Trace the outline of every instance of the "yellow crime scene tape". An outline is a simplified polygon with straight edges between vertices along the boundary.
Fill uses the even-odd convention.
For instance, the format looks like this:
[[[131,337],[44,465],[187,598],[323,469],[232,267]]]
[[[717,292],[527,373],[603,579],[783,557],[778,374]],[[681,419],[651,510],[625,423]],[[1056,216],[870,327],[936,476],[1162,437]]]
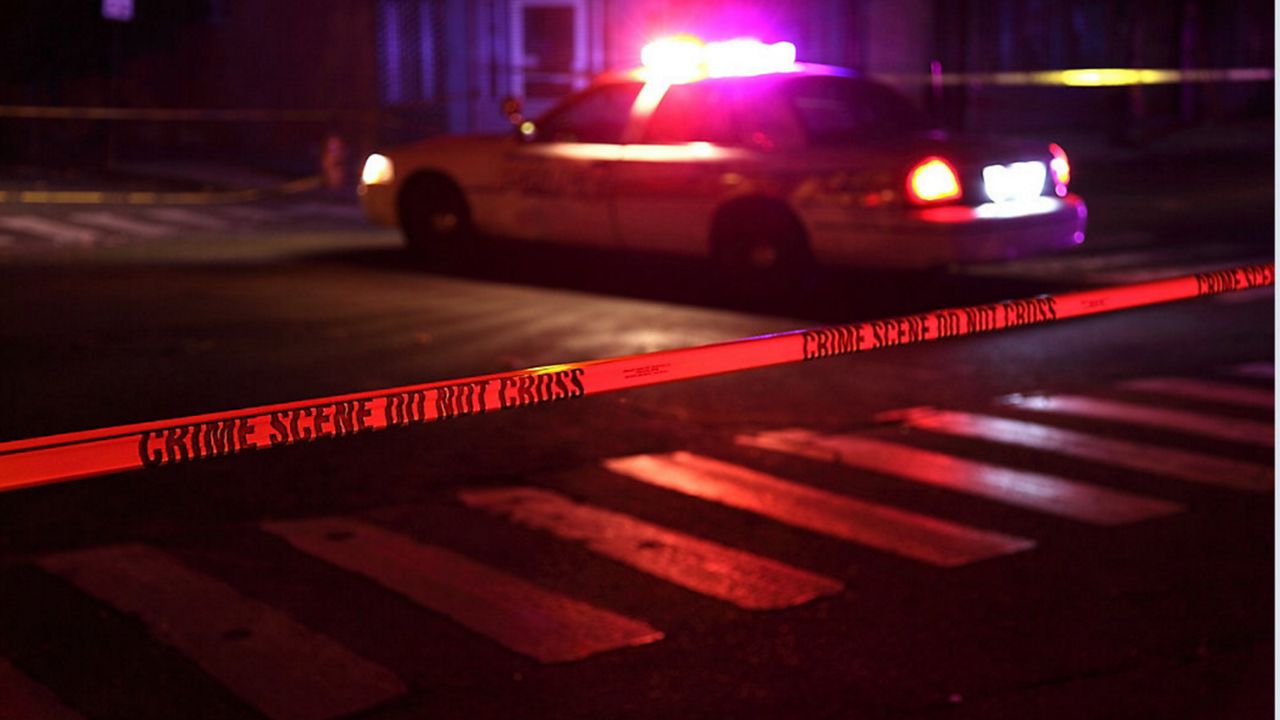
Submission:
[[[793,331],[706,345],[427,383],[0,443],[0,492],[118,472],[159,467],[318,440],[569,400],[598,394],[779,365],[836,357],[929,341],[1044,324],[1092,315],[1211,295],[1274,286],[1274,262],[1148,282],[934,311],[888,319]]]
[[[875,75],[887,80],[904,83],[938,83],[946,86],[969,85],[1069,87],[1115,87],[1196,83],[1270,82],[1274,77],[1273,68],[1257,67],[1253,68],[1192,69],[1130,68],[1091,68],[1036,71],[1011,71],[976,73],[941,73],[937,75],[905,74],[879,74]]]
[[[322,178],[317,175],[291,180],[271,187],[210,191],[161,192],[157,191],[68,191],[37,190],[0,191],[0,204],[102,204],[125,205],[213,205],[249,202],[266,198],[300,193],[318,189],[323,186]]]
[[[287,110],[269,109],[133,108],[114,107],[72,106],[0,105],[0,117],[31,119],[49,119],[132,120],[162,122],[172,121],[191,122],[207,121],[216,122],[326,122],[347,111],[315,109]]]

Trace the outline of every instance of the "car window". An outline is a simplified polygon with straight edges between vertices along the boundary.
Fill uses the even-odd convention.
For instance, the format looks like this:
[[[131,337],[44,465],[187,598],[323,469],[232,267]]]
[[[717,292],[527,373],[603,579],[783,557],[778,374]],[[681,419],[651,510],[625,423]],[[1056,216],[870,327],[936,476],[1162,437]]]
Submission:
[[[732,86],[724,83],[705,82],[670,86],[651,116],[643,138],[646,143],[669,143],[708,142],[728,145],[737,143],[741,136],[734,119],[736,99]]]
[[[602,86],[585,92],[552,111],[543,119],[535,123],[534,142],[619,143],[629,120],[632,107],[641,87],[641,83],[622,83]]]
[[[927,129],[928,124],[923,114],[904,97],[884,85],[849,77],[810,77],[796,79],[786,88],[790,103],[810,143],[820,145],[897,133]]]

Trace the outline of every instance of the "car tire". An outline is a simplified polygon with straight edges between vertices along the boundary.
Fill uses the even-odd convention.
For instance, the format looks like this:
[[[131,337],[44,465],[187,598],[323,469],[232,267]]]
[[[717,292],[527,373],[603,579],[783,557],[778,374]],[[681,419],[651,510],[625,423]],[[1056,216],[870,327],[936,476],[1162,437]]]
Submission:
[[[712,227],[714,257],[734,295],[766,295],[801,292],[814,282],[816,275],[816,264],[809,249],[806,234],[799,222],[786,206],[770,202],[740,204],[722,211]]]
[[[408,179],[398,196],[397,213],[409,253],[420,259],[435,262],[461,257],[473,247],[475,234],[469,207],[460,188],[447,178],[437,175],[423,175]]]

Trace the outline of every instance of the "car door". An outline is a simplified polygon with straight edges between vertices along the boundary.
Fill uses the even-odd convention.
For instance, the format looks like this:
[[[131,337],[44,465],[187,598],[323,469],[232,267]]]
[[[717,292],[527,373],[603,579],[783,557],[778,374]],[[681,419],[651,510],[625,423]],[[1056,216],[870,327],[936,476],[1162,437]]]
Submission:
[[[506,156],[503,177],[513,203],[508,220],[512,234],[525,239],[568,244],[609,246],[617,244],[609,201],[613,167],[621,155],[621,140],[630,120],[631,112],[641,85],[636,81],[597,86],[572,97],[545,117],[523,128],[524,141],[514,144]]]
[[[741,179],[741,170],[751,163],[752,151],[743,145],[735,117],[737,90],[734,80],[671,85],[646,120],[638,142],[625,146],[614,172],[614,209],[620,241],[625,247],[686,255],[706,255],[710,252],[709,231],[714,213],[722,198],[736,191],[732,184]]]

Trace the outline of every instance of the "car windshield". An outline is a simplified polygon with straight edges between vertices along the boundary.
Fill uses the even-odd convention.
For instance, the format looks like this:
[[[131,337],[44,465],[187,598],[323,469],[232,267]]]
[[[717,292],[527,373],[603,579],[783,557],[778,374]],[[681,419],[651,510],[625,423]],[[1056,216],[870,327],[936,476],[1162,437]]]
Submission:
[[[887,135],[921,131],[930,128],[926,116],[904,97],[889,87],[857,78],[836,76],[798,78],[786,84],[784,92],[810,144],[826,145]]]
[[[821,146],[927,130],[930,126],[925,115],[900,94],[886,86],[862,79],[840,75],[816,76],[775,75],[717,79],[670,87],[653,113],[642,141],[656,143],[703,141],[780,149],[812,145]]]

